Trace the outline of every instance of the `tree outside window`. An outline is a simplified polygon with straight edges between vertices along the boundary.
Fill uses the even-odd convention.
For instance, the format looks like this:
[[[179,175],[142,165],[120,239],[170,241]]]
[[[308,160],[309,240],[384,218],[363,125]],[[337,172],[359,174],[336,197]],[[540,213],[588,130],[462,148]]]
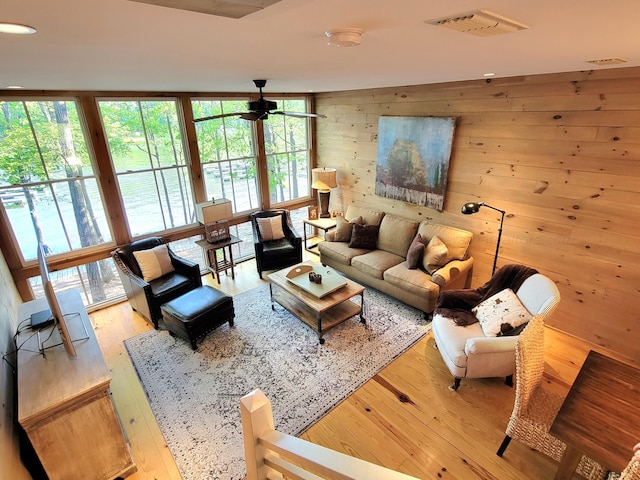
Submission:
[[[11,225],[14,236],[24,260],[33,260],[36,256],[37,243],[43,243],[48,254],[63,254],[75,250],[98,245],[111,241],[111,236],[94,172],[75,102],[71,101],[57,100],[53,101],[30,101],[0,102],[2,113],[0,120],[0,193],[3,207]],[[92,296],[99,301],[104,297],[99,262],[85,265]]]

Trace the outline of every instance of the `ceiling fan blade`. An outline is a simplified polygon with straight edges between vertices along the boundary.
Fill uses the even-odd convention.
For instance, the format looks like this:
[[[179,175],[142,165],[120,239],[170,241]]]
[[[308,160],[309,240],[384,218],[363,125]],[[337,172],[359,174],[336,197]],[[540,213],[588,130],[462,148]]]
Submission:
[[[273,111],[275,112],[269,112],[272,114],[277,114],[289,116],[299,118],[327,118],[326,115],[320,114],[309,113],[299,112]]]
[[[193,120],[194,122],[195,123],[216,119],[234,116],[241,116],[245,114],[238,112],[235,113],[229,113],[210,116],[198,118]]]
[[[241,118],[245,120],[253,121],[262,120],[267,118],[269,112],[247,112],[249,113],[244,113],[240,115]]]

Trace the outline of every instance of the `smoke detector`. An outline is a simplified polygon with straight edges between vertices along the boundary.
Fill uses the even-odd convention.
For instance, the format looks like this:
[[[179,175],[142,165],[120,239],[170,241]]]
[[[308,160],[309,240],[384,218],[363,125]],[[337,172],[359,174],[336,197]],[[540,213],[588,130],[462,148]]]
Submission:
[[[530,28],[524,24],[487,10],[478,10],[464,14],[432,20],[426,20],[425,23],[479,36],[487,36],[511,33]]]
[[[326,31],[325,34],[328,38],[328,45],[338,47],[351,47],[358,46],[361,42],[361,37],[363,33],[363,30],[358,28],[345,28],[341,29],[338,29]]]

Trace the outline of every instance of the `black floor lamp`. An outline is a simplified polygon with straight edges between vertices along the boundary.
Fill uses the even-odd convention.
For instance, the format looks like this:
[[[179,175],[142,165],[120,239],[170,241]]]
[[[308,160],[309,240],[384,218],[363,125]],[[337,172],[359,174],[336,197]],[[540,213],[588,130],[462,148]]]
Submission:
[[[492,272],[492,277],[495,272],[496,268],[500,245],[504,218],[506,212],[497,208],[493,207],[482,202],[472,202],[470,203],[465,203],[462,207],[461,212],[464,214],[473,214],[479,211],[480,207],[486,207],[492,209],[501,213],[500,227],[498,232],[498,236],[494,260]]]

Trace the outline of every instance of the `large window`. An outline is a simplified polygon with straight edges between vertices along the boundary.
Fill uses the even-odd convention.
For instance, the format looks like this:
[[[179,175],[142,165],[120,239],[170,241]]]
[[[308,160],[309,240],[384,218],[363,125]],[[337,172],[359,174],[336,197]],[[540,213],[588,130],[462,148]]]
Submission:
[[[263,122],[264,126],[264,140],[268,166],[269,194],[272,205],[309,196],[309,176],[310,166],[308,134],[308,119],[282,115],[271,115],[268,120]],[[282,110],[292,112],[306,112],[306,102],[300,99],[290,100],[280,100],[278,104]]]
[[[129,231],[134,237],[170,229],[194,223],[194,203],[188,165],[185,156],[175,100],[101,100],[99,106],[110,152],[126,214]]]
[[[100,192],[76,107],[75,101],[56,100],[52,101],[22,101],[0,102],[2,113],[0,120],[0,197],[24,261],[35,259],[37,243],[42,241],[47,252],[56,254],[98,245],[111,241],[111,234],[107,223]]]
[[[196,246],[195,191],[207,199],[224,197],[231,199],[236,219],[265,206],[299,209],[296,222],[306,215],[306,202],[309,198],[310,147],[308,119],[273,114],[262,122],[249,121],[228,113],[247,112],[246,99],[180,95],[175,98],[142,94],[121,94],[114,92],[97,99],[84,93],[77,97],[47,97],[35,95],[18,98],[0,93],[0,224],[5,260],[16,274],[19,290],[29,286],[38,294],[41,289],[39,278],[25,279],[24,271],[33,276],[38,242],[46,246],[57,288],[78,287],[88,306],[110,301],[124,292],[109,255],[116,237],[122,243],[150,235],[168,235],[186,256],[205,266],[201,250]],[[254,255],[250,223],[232,225],[232,232],[244,241],[234,246],[234,258],[243,259]],[[196,138],[185,138],[195,130],[185,127],[182,106],[191,102],[194,118],[218,114],[224,117],[196,124]],[[303,98],[274,98],[282,111],[305,112],[307,101]],[[196,145],[204,177],[191,178],[198,168],[187,153],[189,145]]]
[[[235,212],[249,211],[260,207],[260,196],[257,172],[258,152],[254,140],[256,136],[255,123],[236,116],[223,116],[219,118],[197,123],[197,134],[200,158],[203,165],[207,198],[227,198],[232,200]],[[271,115],[263,122],[264,146],[266,154],[269,202],[272,206],[310,196],[309,184],[310,158],[308,135],[309,119],[282,115]],[[246,102],[199,99],[191,102],[195,118],[241,112],[246,112]],[[306,112],[306,102],[302,99],[276,99],[280,110],[295,112]]]
[[[253,122],[230,116],[197,123],[197,135],[200,159],[203,169],[207,199],[218,198],[226,198],[232,201],[234,212],[251,211],[260,205],[256,166],[257,156],[254,139]],[[192,105],[195,118],[246,111],[246,102],[217,100],[193,100]]]

